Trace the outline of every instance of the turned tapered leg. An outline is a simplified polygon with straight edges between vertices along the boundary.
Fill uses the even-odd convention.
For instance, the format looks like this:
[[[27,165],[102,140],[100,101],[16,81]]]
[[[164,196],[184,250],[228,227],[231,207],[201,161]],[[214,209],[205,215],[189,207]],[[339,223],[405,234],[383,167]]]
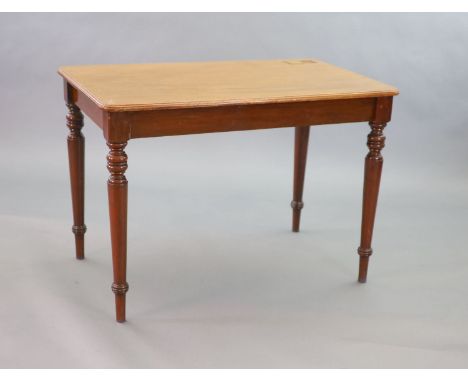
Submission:
[[[358,282],[366,283],[369,258],[372,254],[372,249],[371,244],[378,197],[380,181],[383,163],[383,159],[381,152],[385,145],[385,137],[383,133],[386,123],[384,122],[370,122],[371,132],[368,136],[367,144],[369,148],[369,152],[365,159],[365,172],[364,177],[363,200],[361,236],[360,245],[358,249],[358,253],[360,257]]]
[[[116,320],[119,322],[125,322],[125,297],[129,287],[126,280],[127,222],[127,191],[128,183],[124,174],[127,168],[127,156],[124,150],[126,146],[127,142],[113,143],[108,142],[107,144],[110,150],[107,159],[107,167],[110,173],[108,184],[108,191],[112,255],[114,281],[112,285],[112,290],[115,294],[116,314]]]
[[[304,127],[296,127],[295,132],[294,166],[293,194],[293,198],[291,205],[293,211],[292,220],[292,232],[299,232],[301,212],[304,205],[302,200],[303,193],[306,163],[310,128],[308,125]]]
[[[67,139],[68,147],[69,163],[71,187],[73,214],[73,225],[72,230],[75,236],[76,256],[77,259],[84,259],[84,235],[86,231],[86,227],[84,223],[84,148],[85,140],[81,130],[83,126],[83,115],[80,110],[75,104],[67,103],[68,113],[66,118],[68,127],[70,131]]]

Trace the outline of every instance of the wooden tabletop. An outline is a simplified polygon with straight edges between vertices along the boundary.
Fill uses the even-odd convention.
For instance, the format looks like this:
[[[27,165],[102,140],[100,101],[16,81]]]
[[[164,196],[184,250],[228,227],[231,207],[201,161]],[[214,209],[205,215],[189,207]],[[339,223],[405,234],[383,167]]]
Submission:
[[[398,95],[398,89],[366,77],[315,59],[294,59],[292,60],[246,61],[229,61],[207,62],[106,65],[67,66],[60,67],[59,72],[67,81],[94,101],[100,108],[111,111],[128,111],[185,108],[230,105],[240,105],[340,99],[391,96]]]

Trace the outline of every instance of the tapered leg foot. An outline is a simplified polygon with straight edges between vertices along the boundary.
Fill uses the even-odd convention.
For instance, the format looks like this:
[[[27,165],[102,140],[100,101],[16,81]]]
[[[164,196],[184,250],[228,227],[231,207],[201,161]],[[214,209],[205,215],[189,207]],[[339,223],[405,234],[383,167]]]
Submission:
[[[115,294],[116,314],[116,320],[119,322],[124,322],[126,318],[125,311],[125,295],[128,290],[128,284],[126,280],[127,246],[127,213],[128,185],[127,180],[124,174],[127,168],[127,156],[124,150],[127,142],[113,143],[108,142],[107,144],[110,150],[107,159],[107,167],[110,173],[108,184],[108,190],[109,208],[113,269],[114,281],[112,285],[112,290]]]
[[[120,284],[112,283],[112,290],[115,295],[116,317],[116,321],[122,323],[126,321],[126,293],[128,290],[128,283]]]
[[[126,320],[126,296],[124,295],[117,295],[115,296],[116,314],[116,321],[120,323],[124,323]]]
[[[360,255],[359,266],[358,282],[362,283],[366,283],[367,279],[367,275],[369,260],[369,258],[372,253],[372,249],[368,250],[370,249],[365,250],[360,248],[358,248],[358,254]]]
[[[303,193],[308,146],[310,127],[306,126],[304,127],[296,127],[295,132],[294,166],[293,194],[293,198],[291,205],[293,213],[292,218],[292,232],[299,232],[300,226],[301,211],[304,206],[303,199]]]
[[[86,231],[87,227],[84,225],[80,226],[73,226],[72,229],[73,234],[74,232],[75,238],[76,259],[81,260],[85,259],[84,252],[84,235]]]
[[[80,110],[75,104],[67,104],[68,111],[67,118],[67,125],[70,131],[67,139],[68,149],[71,188],[73,211],[73,219],[74,223],[72,229],[75,237],[76,259],[84,259],[84,235],[86,231],[86,227],[84,223],[84,150],[85,140],[81,130],[83,126],[83,115]]]

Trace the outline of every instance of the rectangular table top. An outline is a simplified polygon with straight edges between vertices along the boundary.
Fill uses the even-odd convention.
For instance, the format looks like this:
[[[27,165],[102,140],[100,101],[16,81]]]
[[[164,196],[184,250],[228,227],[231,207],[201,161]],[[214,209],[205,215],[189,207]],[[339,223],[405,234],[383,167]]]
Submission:
[[[355,73],[315,59],[296,59],[292,60],[246,61],[223,61],[205,62],[104,65],[66,66],[59,68],[59,74],[103,109],[110,111],[130,111],[187,108],[232,105],[241,105],[306,101],[393,96],[399,94],[396,88]]]

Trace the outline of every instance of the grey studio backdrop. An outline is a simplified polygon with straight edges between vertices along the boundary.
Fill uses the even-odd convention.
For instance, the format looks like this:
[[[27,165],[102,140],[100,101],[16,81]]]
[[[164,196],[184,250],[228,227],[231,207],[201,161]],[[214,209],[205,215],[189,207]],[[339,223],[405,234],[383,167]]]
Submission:
[[[199,14],[0,14],[1,83],[0,268],[2,291],[0,307],[0,367],[377,367],[468,367],[468,153],[467,104],[468,16],[462,14]],[[55,72],[60,65],[291,58],[318,58],[399,87],[401,95],[395,98],[393,119],[386,129],[387,143],[368,284],[359,286],[357,279],[363,167],[368,129],[365,123],[313,127],[311,131],[301,234],[290,233],[293,147],[293,128],[132,140],[126,150],[129,156],[128,323],[115,324],[106,185],[106,147],[101,131],[86,117],[86,261],[75,261],[66,146],[67,132],[61,80]]]

